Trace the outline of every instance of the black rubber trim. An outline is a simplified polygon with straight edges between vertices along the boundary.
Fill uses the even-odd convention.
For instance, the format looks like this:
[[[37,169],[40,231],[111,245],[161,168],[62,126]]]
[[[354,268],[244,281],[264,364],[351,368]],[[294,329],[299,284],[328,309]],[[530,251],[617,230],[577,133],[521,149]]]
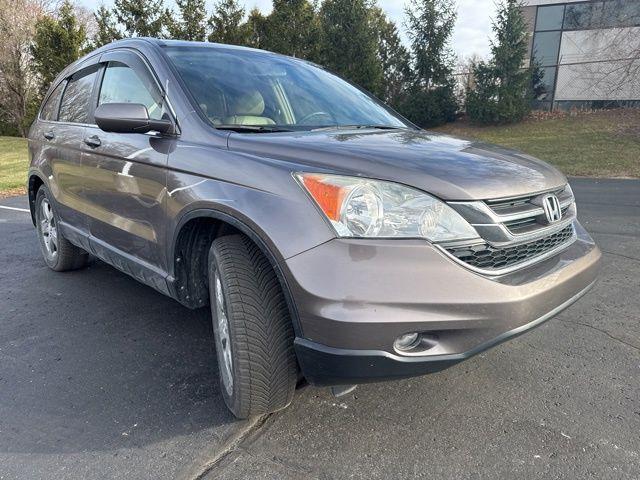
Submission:
[[[383,351],[338,349],[315,343],[305,339],[297,338],[294,343],[299,365],[305,378],[310,384],[318,386],[325,386],[346,385],[385,381],[422,375],[439,371],[459,363],[463,359],[426,360],[422,357],[400,357]]]
[[[593,286],[594,282],[546,314],[531,322],[506,332],[463,353],[446,355],[402,356],[379,350],[357,350],[333,348],[302,338],[296,338],[294,343],[299,364],[303,374],[309,383],[319,386],[343,385],[384,381],[423,375],[440,371],[452,366],[508,340],[516,337],[542,324],[575,302]]]

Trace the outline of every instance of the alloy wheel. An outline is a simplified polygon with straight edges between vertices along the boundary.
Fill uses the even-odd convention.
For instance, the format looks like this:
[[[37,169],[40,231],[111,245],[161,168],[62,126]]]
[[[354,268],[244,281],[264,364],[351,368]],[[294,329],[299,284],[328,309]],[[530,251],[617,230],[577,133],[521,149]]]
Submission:
[[[47,198],[44,198],[41,203],[40,208],[40,231],[46,251],[48,257],[53,260],[57,257],[58,251],[58,236],[56,220],[50,203]]]
[[[219,358],[223,361],[220,369],[223,383],[228,395],[232,396],[233,390],[233,365],[229,327],[226,304],[218,271],[215,271],[215,293],[217,325],[216,347],[220,352]]]

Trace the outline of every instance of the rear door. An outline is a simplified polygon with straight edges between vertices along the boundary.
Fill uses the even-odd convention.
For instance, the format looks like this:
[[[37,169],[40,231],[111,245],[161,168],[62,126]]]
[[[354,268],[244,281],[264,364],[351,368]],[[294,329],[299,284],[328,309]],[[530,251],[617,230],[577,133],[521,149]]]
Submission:
[[[51,97],[52,104],[47,103],[40,114],[47,119],[40,122],[40,131],[35,134],[41,136],[45,145],[43,152],[50,169],[48,183],[62,221],[85,235],[88,230],[87,206],[83,196],[86,173],[83,168],[81,153],[85,129],[91,121],[91,100],[99,66],[93,65],[77,72],[57,86]],[[52,96],[60,93],[62,97],[57,100]]]
[[[84,129],[83,164],[88,173],[85,185],[90,217],[89,227],[95,252],[107,257],[114,253],[162,275],[166,270],[165,246],[165,215],[166,169],[168,154],[175,140],[152,133],[144,134],[105,133],[94,124]],[[138,54],[131,51],[112,51],[99,58],[102,65],[101,76],[96,95],[96,105],[107,103],[142,103],[148,108],[150,118],[169,118],[160,86],[147,64]]]

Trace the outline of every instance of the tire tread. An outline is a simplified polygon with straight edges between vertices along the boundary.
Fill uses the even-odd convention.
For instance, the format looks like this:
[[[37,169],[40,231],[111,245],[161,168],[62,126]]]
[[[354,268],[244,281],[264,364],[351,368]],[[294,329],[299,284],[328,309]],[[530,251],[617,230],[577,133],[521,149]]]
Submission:
[[[229,407],[237,417],[244,418],[273,412],[288,406],[292,400],[297,379],[297,366],[293,344],[294,336],[288,306],[276,274],[268,260],[249,238],[240,234],[218,237],[212,244],[210,257],[215,259],[226,292],[228,316],[232,338],[232,355],[237,365],[234,369],[234,398],[225,398]],[[213,272],[210,267],[210,280]]]

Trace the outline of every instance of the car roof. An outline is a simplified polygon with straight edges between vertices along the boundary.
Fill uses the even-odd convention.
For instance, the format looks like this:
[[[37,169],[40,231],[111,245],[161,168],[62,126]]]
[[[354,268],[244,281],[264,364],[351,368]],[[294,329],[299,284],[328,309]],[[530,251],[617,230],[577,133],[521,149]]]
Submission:
[[[266,54],[277,55],[282,55],[277,53],[250,47],[236,45],[202,41],[193,41],[169,39],[162,39],[150,37],[134,37],[115,41],[105,46],[109,48],[118,48],[124,46],[129,46],[133,47],[138,46],[142,47],[151,44],[160,47],[170,46],[183,47],[194,47],[214,49],[237,50],[259,52]]]

